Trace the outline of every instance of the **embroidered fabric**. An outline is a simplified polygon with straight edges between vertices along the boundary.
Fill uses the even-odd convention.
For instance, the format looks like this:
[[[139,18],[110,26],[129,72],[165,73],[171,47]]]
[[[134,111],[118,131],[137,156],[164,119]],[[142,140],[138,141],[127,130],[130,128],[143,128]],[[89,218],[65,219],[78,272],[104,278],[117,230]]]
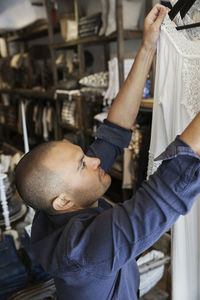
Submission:
[[[165,20],[162,26],[162,29],[170,40],[176,49],[183,58],[182,77],[183,83],[182,88],[183,86],[183,93],[182,104],[186,107],[187,111],[192,119],[200,109],[200,103],[199,99],[200,91],[200,51],[199,53],[200,45],[200,40],[196,41],[188,40],[182,31],[180,32],[176,30],[176,25],[170,20],[168,16],[166,16]]]
[[[200,41],[187,39],[182,31],[177,31],[175,23],[170,20],[167,15],[161,28],[160,40],[158,44],[155,86],[153,115],[151,141],[149,155],[148,175],[154,172],[160,162],[154,162],[154,158],[163,152],[168,145],[176,136],[182,132],[192,119],[200,110],[200,47]],[[199,260],[199,255],[198,251],[200,243],[199,235],[200,231],[199,219],[200,213],[200,202],[197,201],[188,215],[184,217],[180,217],[172,230],[172,296],[173,300],[187,300],[189,299],[198,300],[200,295],[199,279],[200,275]]]
[[[147,178],[149,178],[149,176],[153,174],[158,168],[161,165],[162,161],[154,161],[155,157],[156,158],[153,153],[149,152],[149,160],[147,174]]]
[[[86,76],[80,79],[79,82],[81,85],[89,87],[103,88],[107,88],[108,86],[108,80],[109,80],[108,76],[108,72],[100,72],[98,73],[92,74],[88,76]]]
[[[194,60],[186,59],[185,60],[183,64],[182,74],[183,78],[183,97],[182,102],[191,118],[195,118],[194,117],[200,110],[200,103],[199,99],[200,91],[200,58]],[[199,45],[200,47],[200,43],[198,43]]]
[[[197,57],[195,58],[199,58],[199,51],[200,41],[195,41],[187,39],[183,32],[186,30],[182,30],[180,31],[176,30],[176,24],[170,20],[169,16],[167,15],[162,25],[162,30],[166,33],[168,37],[171,41],[176,49],[182,56],[187,57],[191,59]],[[199,33],[200,35],[200,31],[199,29]]]
[[[196,0],[195,2],[186,15],[183,19],[181,18],[180,14],[177,15],[175,19],[178,26],[186,25],[199,22],[200,20],[200,0]],[[195,28],[184,30],[183,31],[184,36],[189,39],[194,41],[195,40],[200,40],[200,28],[198,27],[196,28]],[[171,4],[174,6],[177,1],[178,0],[171,0]]]

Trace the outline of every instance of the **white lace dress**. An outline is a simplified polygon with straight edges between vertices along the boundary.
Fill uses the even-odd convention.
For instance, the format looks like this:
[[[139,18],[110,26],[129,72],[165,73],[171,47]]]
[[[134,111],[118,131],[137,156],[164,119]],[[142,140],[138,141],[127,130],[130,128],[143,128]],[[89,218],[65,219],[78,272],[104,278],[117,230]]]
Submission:
[[[154,162],[154,158],[160,154],[176,136],[181,133],[190,122],[200,109],[200,41],[187,39],[184,33],[175,29],[175,23],[170,20],[167,15],[161,29],[161,34],[158,46],[154,102],[152,128],[151,140],[149,158],[148,175],[152,174],[157,168],[160,163]],[[184,217],[181,216],[173,228],[172,233],[172,262],[173,300],[200,300],[200,250],[200,203],[197,201],[188,215]]]
[[[177,25],[179,26],[186,25],[194,23],[200,22],[200,0],[196,0],[195,2],[186,15],[183,19],[181,18],[180,13],[178,13],[175,19]],[[194,41],[195,40],[200,40],[200,28],[198,27],[194,28],[193,28],[186,30],[184,30],[183,33],[187,38]],[[177,1],[178,0],[172,0],[170,1],[172,5],[173,7]]]

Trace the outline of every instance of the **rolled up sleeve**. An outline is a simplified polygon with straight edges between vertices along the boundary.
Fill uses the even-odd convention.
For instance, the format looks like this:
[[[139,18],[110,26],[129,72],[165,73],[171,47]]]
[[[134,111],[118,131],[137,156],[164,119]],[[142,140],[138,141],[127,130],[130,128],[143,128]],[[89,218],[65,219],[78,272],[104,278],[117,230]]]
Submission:
[[[95,135],[96,140],[93,142],[89,149],[87,153],[88,156],[94,157],[98,157],[101,161],[101,168],[103,168],[105,172],[108,172],[111,167],[116,159],[118,155],[123,154],[123,149],[129,146],[132,134],[132,130],[128,130],[123,128],[108,121],[109,120],[104,120],[104,124],[100,126]]]
[[[120,269],[125,263],[141,254],[158,240],[162,234],[168,230],[173,225],[180,215],[184,215],[191,209],[192,205],[200,192],[200,157],[186,144],[177,138],[158,159],[163,159],[163,162],[154,174],[150,176],[149,180],[144,182],[141,187],[131,199],[122,203],[118,204],[113,208],[97,216],[87,229],[84,234],[83,250],[82,254],[88,269],[99,270],[100,264],[102,273],[108,273]],[[96,247],[88,247],[95,242]],[[88,253],[84,256],[83,252]]]

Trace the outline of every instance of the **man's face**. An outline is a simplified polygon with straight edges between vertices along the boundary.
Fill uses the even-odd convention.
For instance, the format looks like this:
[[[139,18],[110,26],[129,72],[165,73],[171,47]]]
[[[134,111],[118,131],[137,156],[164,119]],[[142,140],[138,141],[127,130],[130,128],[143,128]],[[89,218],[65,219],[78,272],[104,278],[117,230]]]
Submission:
[[[66,180],[66,185],[69,186],[71,193],[75,200],[76,209],[80,209],[95,206],[97,199],[103,195],[108,188],[111,182],[110,176],[103,171],[100,167],[100,160],[97,158],[92,158],[85,155],[80,147],[64,141],[59,143],[52,151],[52,157],[50,163],[50,168],[54,169],[61,176],[61,180]]]

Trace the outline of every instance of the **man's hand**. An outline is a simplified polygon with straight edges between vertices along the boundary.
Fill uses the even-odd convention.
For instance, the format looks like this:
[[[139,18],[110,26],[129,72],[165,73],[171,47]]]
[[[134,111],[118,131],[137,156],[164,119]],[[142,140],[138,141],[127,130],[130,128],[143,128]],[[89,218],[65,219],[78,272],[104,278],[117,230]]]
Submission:
[[[165,16],[167,12],[167,10],[164,6],[157,4],[151,11],[145,19],[144,27],[143,42],[141,47],[137,55],[133,66],[125,82],[119,92],[111,108],[108,116],[108,120],[126,129],[130,129],[134,123],[137,116],[144,87],[152,62],[155,52],[160,32],[160,27]]]
[[[156,51],[157,42],[160,34],[160,27],[166,15],[167,11],[168,11],[166,7],[159,4],[157,4],[150,12],[145,19],[144,23],[144,27],[143,40],[142,45],[143,45],[145,49],[150,50]]]

